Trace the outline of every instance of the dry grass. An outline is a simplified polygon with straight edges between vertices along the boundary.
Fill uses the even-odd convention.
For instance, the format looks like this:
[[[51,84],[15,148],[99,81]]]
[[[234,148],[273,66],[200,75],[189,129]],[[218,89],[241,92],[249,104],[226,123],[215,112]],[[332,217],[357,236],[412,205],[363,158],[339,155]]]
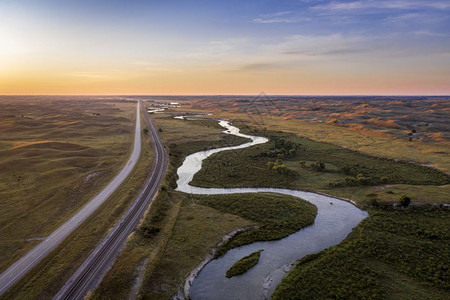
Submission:
[[[142,134],[142,143],[143,147],[140,158],[135,168],[130,175],[124,182],[102,206],[95,212],[75,231],[33,269],[28,273],[15,285],[2,296],[5,299],[49,299],[55,295],[65,282],[67,280],[112,227],[120,218],[127,209],[130,204],[137,196],[141,190],[146,179],[151,170],[153,162],[153,149],[149,135]],[[141,116],[142,126],[145,124],[143,116]]]
[[[110,180],[126,161],[132,148],[136,103],[107,102],[96,100],[62,100],[45,97],[18,101],[4,96],[0,101],[0,133],[2,140],[0,147],[0,270],[3,270],[37,243],[35,239],[46,236],[93,196]]]
[[[195,204],[188,198],[183,197],[184,199],[177,221],[168,242],[160,256],[159,260],[155,261],[153,266],[149,266],[140,294],[143,299],[170,299],[182,285],[186,276],[205,256],[221,239],[221,237],[236,228],[250,225],[253,223],[231,214],[225,214],[214,209],[201,205]]]

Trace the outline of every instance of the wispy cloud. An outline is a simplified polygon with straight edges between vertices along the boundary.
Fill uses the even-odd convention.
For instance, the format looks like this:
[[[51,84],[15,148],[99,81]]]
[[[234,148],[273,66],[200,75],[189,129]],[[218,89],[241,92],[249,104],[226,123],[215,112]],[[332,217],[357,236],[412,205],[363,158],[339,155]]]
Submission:
[[[422,8],[443,9],[450,9],[450,1],[421,1],[399,0],[388,1],[382,0],[369,0],[367,1],[360,1],[346,2],[344,3],[335,1],[325,4],[317,5],[312,8],[320,10],[345,11],[357,10],[372,9],[418,9]]]
[[[292,14],[295,11],[280,11],[282,12],[278,12],[271,14],[266,14],[260,16],[264,17],[278,17]]]
[[[296,23],[302,21],[306,21],[309,19],[305,18],[301,18],[294,12],[296,11],[280,11],[282,12],[278,12],[271,14],[263,14],[252,20],[255,23],[265,24],[278,23]]]
[[[260,18],[256,18],[252,20],[255,23],[265,24],[278,23],[294,23],[298,22],[298,20],[283,18],[270,18],[266,19]]]
[[[390,16],[384,19],[384,22],[389,23],[397,23],[414,20],[419,20],[420,22],[424,22],[425,19],[426,21],[427,14],[425,13],[421,13],[416,12],[412,13],[409,13],[401,14],[393,16]]]
[[[308,56],[312,57],[319,56],[325,56],[338,55],[340,56],[359,53],[368,52],[367,44],[368,40],[365,37],[357,35],[345,35],[338,33],[339,34],[323,35],[295,35],[287,37],[284,43],[281,44],[280,50],[283,54]]]

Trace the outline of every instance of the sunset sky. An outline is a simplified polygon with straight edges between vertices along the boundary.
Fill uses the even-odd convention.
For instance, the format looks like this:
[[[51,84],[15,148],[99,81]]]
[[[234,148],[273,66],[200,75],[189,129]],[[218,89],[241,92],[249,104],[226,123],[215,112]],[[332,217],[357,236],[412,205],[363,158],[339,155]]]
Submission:
[[[109,1],[0,0],[0,94],[257,94],[262,91],[271,94],[450,94],[450,1],[404,0],[345,1],[279,0],[175,1],[171,0]]]

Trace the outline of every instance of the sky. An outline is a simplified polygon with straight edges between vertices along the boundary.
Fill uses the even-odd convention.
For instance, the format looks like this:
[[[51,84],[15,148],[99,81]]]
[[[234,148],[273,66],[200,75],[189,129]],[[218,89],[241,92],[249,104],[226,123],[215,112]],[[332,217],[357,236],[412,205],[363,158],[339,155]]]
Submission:
[[[0,94],[106,94],[189,95],[258,94],[262,92],[273,95],[291,94],[302,95],[411,95],[450,95],[450,1],[416,0],[368,0],[364,1],[278,0],[177,1],[173,0],[83,0],[71,1],[49,0],[0,0]]]

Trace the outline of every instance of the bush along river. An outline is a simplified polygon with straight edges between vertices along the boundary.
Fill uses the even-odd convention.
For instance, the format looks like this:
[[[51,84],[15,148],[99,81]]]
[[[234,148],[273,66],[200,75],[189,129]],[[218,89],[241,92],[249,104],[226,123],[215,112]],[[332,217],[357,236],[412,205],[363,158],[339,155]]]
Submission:
[[[189,185],[196,173],[201,169],[203,160],[215,153],[244,148],[268,142],[267,138],[247,135],[240,133],[238,128],[231,125],[226,121],[219,121],[220,125],[225,128],[225,133],[251,139],[251,141],[237,146],[226,147],[197,152],[188,156],[177,171],[179,177],[176,190],[187,193],[209,195],[220,194],[269,192],[289,195],[301,198],[317,206],[317,215],[313,224],[285,238],[274,241],[257,242],[230,250],[224,255],[207,263],[191,283],[185,284],[185,295],[195,300],[206,299],[269,299],[283,277],[287,273],[297,260],[309,254],[315,253],[337,244],[344,240],[354,227],[369,215],[349,202],[320,194],[296,190],[277,188],[202,188]],[[237,261],[246,256],[263,248],[258,264],[244,274],[229,278],[225,277],[227,270]]]

